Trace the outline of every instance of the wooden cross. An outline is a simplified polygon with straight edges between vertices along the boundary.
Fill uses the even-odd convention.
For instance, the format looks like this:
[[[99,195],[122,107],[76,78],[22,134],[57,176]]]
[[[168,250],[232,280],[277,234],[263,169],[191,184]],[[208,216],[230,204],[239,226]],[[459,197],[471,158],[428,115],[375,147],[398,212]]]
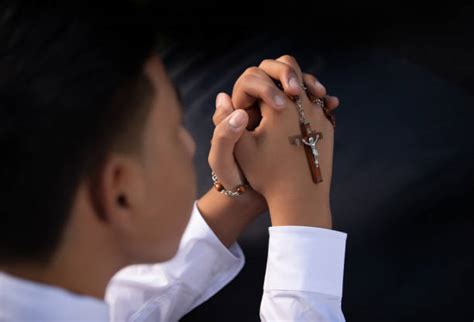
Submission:
[[[289,138],[290,143],[294,145],[299,146],[303,145],[312,177],[313,183],[319,183],[323,181],[321,172],[319,164],[319,153],[316,146],[319,140],[323,138],[322,133],[318,132],[312,130],[308,121],[304,123],[300,123],[300,128],[302,135],[293,136]]]

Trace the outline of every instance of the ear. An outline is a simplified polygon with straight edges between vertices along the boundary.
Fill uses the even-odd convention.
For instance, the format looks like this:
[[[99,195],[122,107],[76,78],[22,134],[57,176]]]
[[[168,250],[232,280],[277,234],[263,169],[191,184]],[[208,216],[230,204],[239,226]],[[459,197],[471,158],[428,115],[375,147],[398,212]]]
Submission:
[[[105,163],[100,174],[99,189],[100,200],[104,218],[108,223],[125,232],[133,230],[134,222],[139,214],[144,208],[145,193],[145,179],[143,169],[141,163],[136,158],[124,156],[111,156]]]

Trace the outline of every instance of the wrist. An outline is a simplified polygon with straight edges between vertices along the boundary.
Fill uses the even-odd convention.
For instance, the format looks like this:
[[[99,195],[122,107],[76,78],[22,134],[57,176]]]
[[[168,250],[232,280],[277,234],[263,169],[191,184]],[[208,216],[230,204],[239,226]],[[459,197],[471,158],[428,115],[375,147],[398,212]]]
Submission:
[[[197,206],[202,216],[206,222],[223,244],[229,247],[233,244],[249,224],[261,213],[266,209],[266,201],[253,190],[248,190],[244,193],[236,197],[231,197],[223,195],[214,188],[211,188],[208,192],[197,201]]]
[[[272,225],[273,226],[289,226],[293,225],[298,226],[308,226],[332,229],[332,215],[330,207],[329,196],[325,194],[305,193],[292,193],[282,191],[278,194],[273,194],[269,197],[267,199]]]

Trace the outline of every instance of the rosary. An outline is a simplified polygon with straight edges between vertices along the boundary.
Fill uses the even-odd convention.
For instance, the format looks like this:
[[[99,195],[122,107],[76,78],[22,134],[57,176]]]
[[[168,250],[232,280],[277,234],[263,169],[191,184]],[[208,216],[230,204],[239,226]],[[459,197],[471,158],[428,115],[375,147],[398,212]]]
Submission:
[[[289,137],[290,144],[298,146],[303,145],[310,170],[313,182],[317,184],[323,181],[319,160],[319,152],[316,145],[323,137],[322,133],[314,131],[311,128],[310,122],[306,119],[302,101],[298,95],[291,98],[295,103],[299,117],[299,123],[301,135],[298,135]],[[325,100],[309,95],[311,102],[316,103],[322,107],[325,115],[333,125],[335,128],[335,120],[334,115],[331,114],[325,105]],[[308,92],[305,86],[302,87]]]
[[[313,131],[310,124],[305,115],[303,104],[301,98],[298,96],[288,96],[295,103],[299,117],[299,124],[301,135],[297,135],[289,137],[290,144],[298,146],[303,146],[310,170],[313,182],[317,184],[323,181],[319,160],[319,152],[316,144],[323,138],[322,132]],[[325,98],[320,98],[316,97],[309,92],[305,85],[301,85],[312,103],[317,104],[323,109],[324,114],[334,127],[336,126],[335,117],[327,107]],[[242,184],[238,186],[236,191],[226,190],[222,184],[218,180],[214,172],[212,172],[212,178],[215,188],[221,193],[231,197],[235,197],[245,192],[248,186],[247,184]],[[281,83],[277,82],[277,86],[282,89]]]

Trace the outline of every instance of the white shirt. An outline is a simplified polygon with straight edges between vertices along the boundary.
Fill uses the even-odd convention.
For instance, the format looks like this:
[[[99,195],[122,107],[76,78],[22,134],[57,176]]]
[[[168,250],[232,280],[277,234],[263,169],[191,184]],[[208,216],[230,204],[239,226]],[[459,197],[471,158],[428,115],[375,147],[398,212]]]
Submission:
[[[183,236],[178,252],[170,262],[151,265],[136,265],[125,268],[116,274],[110,282],[106,294],[106,302],[90,297],[77,295],[60,288],[20,279],[0,272],[0,322],[47,321],[92,321],[96,322],[119,321],[175,322],[219,291],[237,275],[244,265],[244,255],[237,243],[228,248],[223,245],[206,223],[195,204],[190,221]],[[268,258],[259,318],[264,321],[345,321],[341,308],[343,273],[346,233],[311,227],[283,226],[269,228],[270,236]]]

